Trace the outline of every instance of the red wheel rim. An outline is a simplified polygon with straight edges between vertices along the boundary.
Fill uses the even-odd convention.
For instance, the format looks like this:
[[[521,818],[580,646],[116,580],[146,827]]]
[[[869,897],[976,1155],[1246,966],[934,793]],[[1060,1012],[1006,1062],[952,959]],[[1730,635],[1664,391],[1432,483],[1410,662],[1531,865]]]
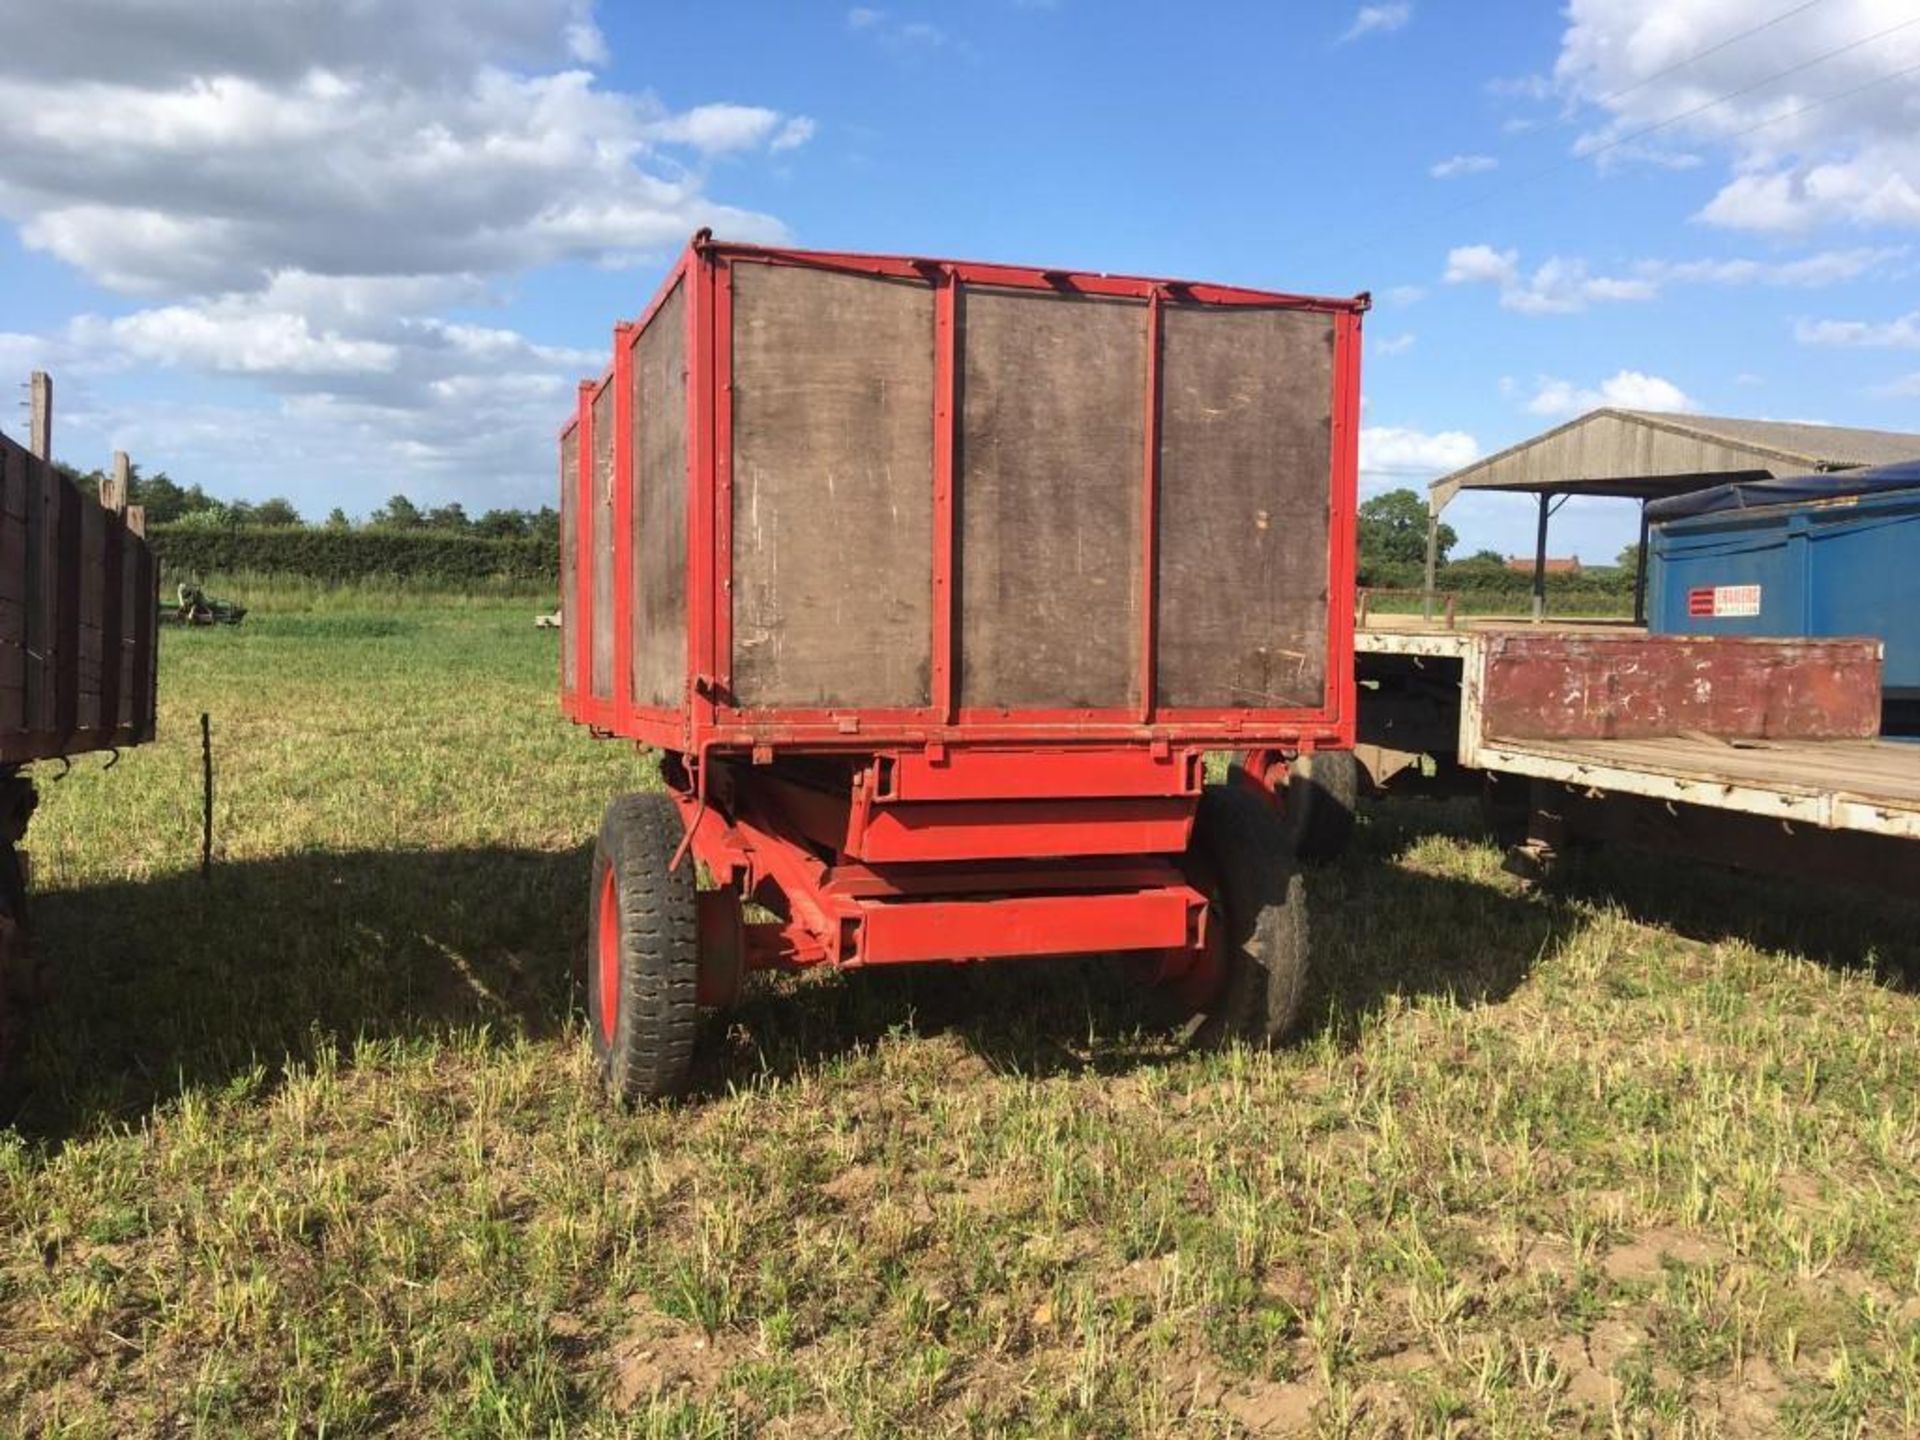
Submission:
[[[612,1046],[616,1026],[620,984],[621,947],[620,943],[618,894],[613,870],[609,867],[605,872],[598,899],[598,934],[597,975],[599,994],[599,1020],[602,1036],[607,1045]]]

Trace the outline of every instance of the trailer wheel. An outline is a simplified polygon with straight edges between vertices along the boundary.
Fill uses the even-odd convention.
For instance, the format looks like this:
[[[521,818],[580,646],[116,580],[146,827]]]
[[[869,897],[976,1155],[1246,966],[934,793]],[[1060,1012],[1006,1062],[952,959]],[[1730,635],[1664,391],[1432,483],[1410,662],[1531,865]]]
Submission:
[[[1195,1043],[1210,1047],[1239,1039],[1267,1045],[1287,1038],[1299,1024],[1309,971],[1308,925],[1305,886],[1280,817],[1252,791],[1232,783],[1205,787],[1198,810],[1194,844],[1196,863],[1216,901],[1209,919],[1219,977],[1217,991],[1195,1031]]]
[[[1361,787],[1361,766],[1353,751],[1325,751],[1302,754],[1290,766],[1283,815],[1296,857],[1309,864],[1331,862],[1341,856],[1350,844]]]
[[[1279,809],[1292,852],[1304,863],[1317,864],[1335,861],[1346,851],[1353,833],[1356,809],[1362,786],[1361,765],[1352,751],[1324,751],[1301,754],[1288,763],[1286,785],[1278,792],[1268,789],[1269,780],[1258,778],[1239,756],[1229,774],[1229,782],[1272,797]]]
[[[683,1094],[688,1082],[698,1027],[698,917],[693,866],[668,869],[682,835],[676,807],[665,793],[636,793],[618,797],[607,807],[595,848],[589,919],[588,1009],[593,1048],[608,1089],[625,1104]]]

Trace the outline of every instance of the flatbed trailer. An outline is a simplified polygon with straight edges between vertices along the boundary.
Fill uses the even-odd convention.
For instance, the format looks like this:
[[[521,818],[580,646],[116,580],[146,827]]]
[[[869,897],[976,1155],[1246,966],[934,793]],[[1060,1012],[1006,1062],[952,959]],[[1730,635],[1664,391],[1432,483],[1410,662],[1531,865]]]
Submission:
[[[1656,636],[1620,623],[1480,620],[1448,628],[1409,618],[1380,621],[1355,635],[1360,688],[1357,754],[1378,789],[1478,789],[1490,797],[1491,816],[1514,843],[1514,868],[1538,874],[1569,846],[1609,842],[1797,877],[1816,877],[1911,894],[1920,880],[1920,744],[1880,738],[1879,641]]]
[[[1206,752],[1246,747],[1276,776],[1293,756],[1351,745],[1360,298],[1334,299],[1045,268],[730,245],[699,235],[638,321],[615,327],[611,368],[584,385],[561,433],[563,711],[584,727],[658,752],[660,791],[616,798],[603,819],[590,885],[588,1013],[603,1077],[627,1101],[685,1088],[700,1012],[731,1004],[746,972],[1124,952],[1190,1008],[1199,1038],[1276,1038],[1298,1019],[1306,968],[1305,894],[1271,810],[1242,788],[1204,784]]]

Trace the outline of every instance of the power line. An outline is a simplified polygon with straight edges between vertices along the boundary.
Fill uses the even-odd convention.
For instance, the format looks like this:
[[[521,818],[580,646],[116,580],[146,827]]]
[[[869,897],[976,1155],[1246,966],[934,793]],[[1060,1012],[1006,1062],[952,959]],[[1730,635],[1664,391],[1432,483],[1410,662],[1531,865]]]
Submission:
[[[1793,119],[1831,103],[1846,99],[1883,84],[1920,72],[1920,62],[1839,92],[1827,95],[1788,112],[1770,117],[1731,133],[1725,138],[1739,138],[1772,125]]]
[[[1566,164],[1593,157],[1637,140],[1783,79],[1920,23],[1920,13],[1904,21],[1829,51],[1697,106],[1620,137],[1594,149],[1576,155],[1561,163]]]
[[[1426,226],[1463,212],[1520,187],[1639,140],[1726,103],[1916,25],[1920,25],[1920,13],[1908,19],[1835,48],[1654,123],[1621,135],[1595,148],[1566,157],[1448,206],[1412,223]],[[1912,72],[1904,69],[1810,103],[1794,111],[1764,120],[1734,134],[1743,135]],[[1381,243],[1378,235],[1346,250],[1349,255]]]
[[[1598,98],[1594,104],[1605,106],[1673,73],[1721,51],[1748,37],[1772,28],[1824,2],[1824,0],[1805,0],[1805,2],[1762,23],[1740,31],[1707,48],[1690,55],[1623,88]]]

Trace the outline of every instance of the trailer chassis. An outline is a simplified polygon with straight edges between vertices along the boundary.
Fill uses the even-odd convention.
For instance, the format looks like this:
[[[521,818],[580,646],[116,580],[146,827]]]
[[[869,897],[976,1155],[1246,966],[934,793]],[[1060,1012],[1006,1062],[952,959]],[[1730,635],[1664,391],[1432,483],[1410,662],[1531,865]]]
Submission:
[[[680,1089],[682,1063],[634,1076],[632,1031],[691,1012],[729,1009],[750,974],[1111,954],[1189,1015],[1198,1039],[1277,1039],[1297,1018],[1305,970],[1305,906],[1278,808],[1241,785],[1206,785],[1203,751],[1171,748],[920,748],[795,757],[665,752],[659,764],[664,794],[624,796],[610,806],[597,852],[589,972],[589,1013],[602,1062],[624,1099],[650,1098]],[[637,810],[657,813],[638,829],[668,833],[635,875],[621,860]],[[656,953],[674,951],[672,927],[654,923],[679,908],[691,929],[682,973],[648,970]],[[635,955],[630,936],[644,928],[654,951]],[[1262,755],[1266,775],[1285,775],[1284,758]],[[692,890],[690,859],[697,862],[708,888]],[[632,1004],[652,1006],[635,1020]]]

